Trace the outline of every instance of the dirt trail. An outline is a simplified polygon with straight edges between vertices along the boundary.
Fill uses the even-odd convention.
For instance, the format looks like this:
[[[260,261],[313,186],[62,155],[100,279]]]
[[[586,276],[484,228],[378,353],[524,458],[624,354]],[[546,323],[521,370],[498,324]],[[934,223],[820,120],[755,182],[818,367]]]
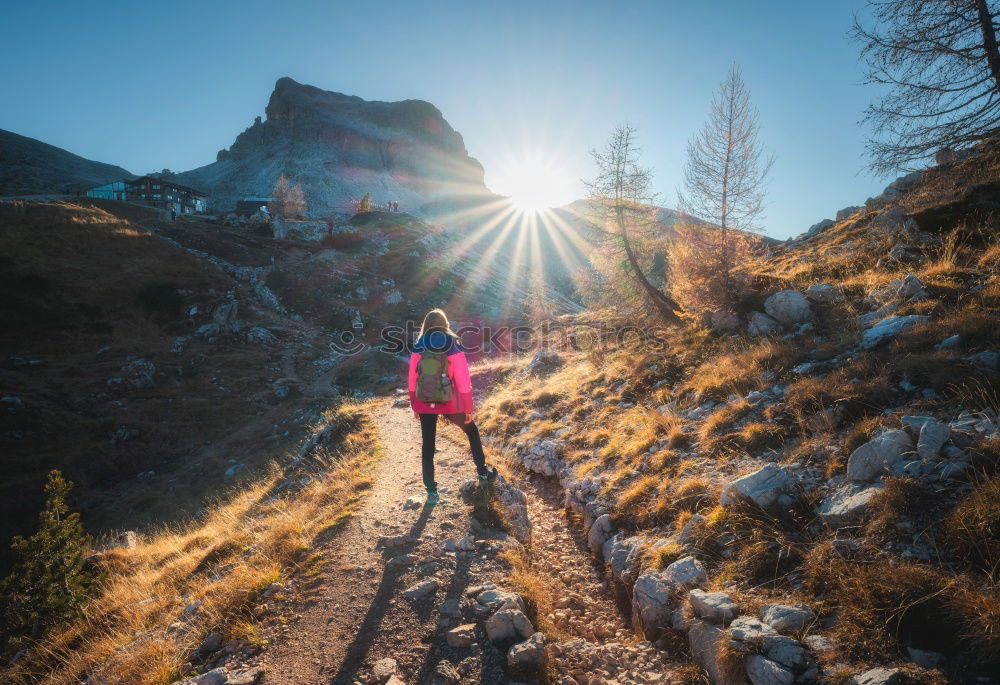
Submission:
[[[460,539],[470,534],[471,518],[458,496],[458,486],[475,473],[464,436],[451,427],[441,429],[436,458],[437,479],[445,501],[433,509],[422,505],[424,492],[420,476],[419,425],[408,408],[395,409],[387,402],[374,410],[385,454],[378,465],[372,489],[363,508],[334,538],[315,550],[320,559],[318,570],[308,578],[296,579],[289,604],[293,614],[286,629],[270,637],[272,644],[261,657],[266,669],[265,684],[351,683],[366,676],[375,661],[388,656],[398,661],[398,675],[407,683],[424,682],[443,658],[458,666],[464,682],[503,683],[503,654],[490,648],[455,651],[446,644],[445,631],[459,621],[443,619],[439,609],[446,599],[461,599],[467,587],[502,578],[503,572],[490,549],[464,555],[446,554],[441,545],[448,538]],[[430,596],[412,603],[402,597],[404,590],[428,578],[440,584]],[[378,537],[408,535],[414,539],[387,552],[377,547]],[[420,497],[415,509],[404,508],[410,496]]]

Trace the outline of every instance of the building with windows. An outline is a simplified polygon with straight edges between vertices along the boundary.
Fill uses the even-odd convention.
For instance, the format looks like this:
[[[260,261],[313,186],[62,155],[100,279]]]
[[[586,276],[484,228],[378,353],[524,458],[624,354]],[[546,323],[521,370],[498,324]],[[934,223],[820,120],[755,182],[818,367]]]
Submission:
[[[143,176],[132,180],[122,180],[89,189],[85,194],[89,197],[128,201],[168,210],[172,208],[179,214],[188,214],[205,212],[207,195],[200,191],[165,179],[148,176]]]

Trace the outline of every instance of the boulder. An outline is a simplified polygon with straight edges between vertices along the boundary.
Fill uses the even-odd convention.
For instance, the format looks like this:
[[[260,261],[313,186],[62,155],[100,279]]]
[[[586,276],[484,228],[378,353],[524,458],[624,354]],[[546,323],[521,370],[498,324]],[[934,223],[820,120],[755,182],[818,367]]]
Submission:
[[[777,320],[762,312],[753,312],[750,316],[747,330],[750,335],[766,335],[780,330],[781,326]]]
[[[849,685],[901,685],[904,681],[904,675],[902,670],[893,668],[880,667],[871,669],[854,677],[849,681]]]
[[[951,429],[948,425],[933,419],[931,419],[923,424],[920,430],[917,445],[917,454],[922,459],[932,459],[938,456],[942,448],[949,438],[951,433]]]
[[[824,219],[810,226],[805,233],[803,237],[812,237],[835,225],[835,221],[828,219]]]
[[[808,299],[796,290],[786,290],[777,292],[766,299],[764,303],[765,312],[783,325],[791,325],[809,321],[814,317]]]
[[[759,654],[754,654],[747,659],[746,668],[748,677],[753,685],[793,685],[795,678],[793,673],[780,664]]]
[[[826,284],[811,284],[805,291],[805,296],[813,302],[821,304],[836,304],[844,301],[845,298],[842,287]]]
[[[836,221],[841,221],[851,217],[863,209],[863,206],[849,206],[837,211],[836,216]]]
[[[613,527],[611,517],[607,514],[603,514],[596,519],[588,532],[588,546],[594,555],[600,555],[603,549],[604,545],[612,535]]]
[[[699,561],[691,556],[687,556],[672,563],[665,568],[661,573],[664,579],[672,585],[689,589],[707,582],[707,575],[703,567]]]
[[[863,333],[860,346],[865,349],[871,349],[903,332],[930,321],[930,317],[925,315],[908,315],[906,316],[891,316],[882,320]]]
[[[532,636],[535,632],[530,621],[521,610],[510,608],[501,608],[487,619],[484,625],[488,638],[493,642],[503,642],[516,639],[524,640]]]
[[[637,536],[627,537],[622,533],[618,533],[606,542],[602,551],[605,562],[609,565],[612,576],[616,581],[626,583],[635,576],[643,543],[643,539]]]
[[[740,616],[733,621],[729,628],[730,637],[737,642],[742,642],[754,648],[758,647],[762,644],[764,637],[773,636],[777,634],[772,627],[751,616]]]
[[[817,512],[821,520],[828,526],[834,529],[855,523],[863,517],[873,497],[885,487],[880,484],[872,485],[866,485],[859,483],[850,483],[827,495],[818,508]]]
[[[908,299],[924,289],[924,283],[913,273],[909,273],[901,282],[896,291],[896,296],[902,299]]]
[[[522,673],[544,668],[546,661],[545,639],[543,633],[535,632],[530,638],[511,647],[507,656],[508,665],[513,671]]]
[[[447,644],[451,647],[456,648],[466,648],[471,646],[475,641],[475,624],[462,624],[448,631],[446,635]]]
[[[738,615],[738,607],[728,595],[722,592],[708,592],[698,589],[692,589],[688,595],[688,600],[695,614],[699,618],[724,626],[728,625]]]
[[[439,583],[435,580],[428,580],[416,584],[410,587],[403,592],[403,597],[410,601],[417,601],[426,597],[433,593],[438,589]]]
[[[786,636],[765,636],[762,645],[762,651],[769,658],[787,668],[795,670],[804,667],[808,660],[808,654],[804,646],[796,640]]]
[[[795,605],[775,604],[769,604],[761,608],[761,619],[777,631],[799,631],[803,630],[815,621],[816,617],[812,610],[802,604]]]
[[[723,506],[731,506],[744,499],[749,499],[762,508],[773,505],[781,495],[786,494],[794,490],[797,480],[792,472],[774,463],[768,463],[757,471],[730,482],[723,488],[720,501]]]
[[[725,310],[718,310],[710,313],[708,317],[708,324],[710,329],[717,332],[734,330],[740,327],[741,321],[739,317],[732,312]]]
[[[692,659],[708,673],[710,682],[714,685],[744,685],[745,678],[743,670],[734,668],[723,660],[725,652],[722,648],[726,641],[726,635],[724,630],[705,621],[695,619],[691,622],[688,632],[688,640]]]
[[[373,667],[373,676],[378,683],[383,683],[395,674],[397,668],[397,664],[396,660],[390,657],[386,657],[376,661]]]
[[[655,639],[660,629],[670,625],[671,616],[677,604],[672,593],[675,588],[674,584],[661,573],[654,570],[648,570],[641,574],[633,587],[632,606],[633,625],[637,632],[641,633],[646,639]]]
[[[903,430],[896,429],[887,431],[857,448],[849,457],[847,468],[847,477],[849,481],[861,482],[870,481],[884,471],[892,467],[898,462],[903,461],[904,455],[913,452],[913,442],[909,435]]]

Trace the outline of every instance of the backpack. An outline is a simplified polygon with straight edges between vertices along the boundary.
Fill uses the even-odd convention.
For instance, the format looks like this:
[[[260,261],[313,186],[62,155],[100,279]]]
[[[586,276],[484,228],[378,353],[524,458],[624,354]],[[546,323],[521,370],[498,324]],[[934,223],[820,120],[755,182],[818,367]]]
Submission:
[[[453,395],[452,381],[448,374],[448,361],[446,353],[423,352],[417,366],[416,395],[418,400],[432,406],[449,402]]]

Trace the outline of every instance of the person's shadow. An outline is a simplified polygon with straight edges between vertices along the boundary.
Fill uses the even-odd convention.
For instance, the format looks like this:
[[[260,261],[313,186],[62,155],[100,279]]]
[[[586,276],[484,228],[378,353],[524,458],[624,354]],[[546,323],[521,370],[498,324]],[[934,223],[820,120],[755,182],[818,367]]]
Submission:
[[[348,647],[340,667],[330,681],[331,685],[351,684],[355,680],[357,670],[363,662],[374,641],[397,588],[397,580],[408,571],[405,565],[398,566],[387,564],[384,568],[380,583],[370,606],[351,643]],[[431,514],[433,506],[426,504],[408,533],[416,541],[393,548],[394,556],[408,554],[415,548]]]

